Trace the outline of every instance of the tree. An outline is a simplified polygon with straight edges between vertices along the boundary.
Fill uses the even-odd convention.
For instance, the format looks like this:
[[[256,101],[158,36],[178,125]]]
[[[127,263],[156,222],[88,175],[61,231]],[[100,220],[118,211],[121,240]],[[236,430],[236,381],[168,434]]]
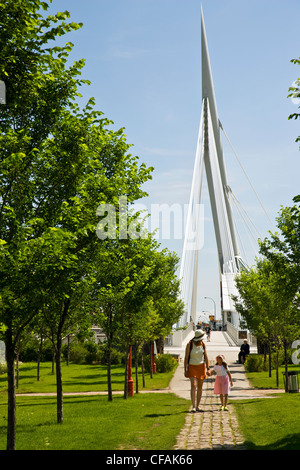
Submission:
[[[76,94],[76,89],[80,82],[76,77],[84,63],[76,63],[68,70],[64,68],[68,48],[45,48],[48,41],[71,30],[78,29],[79,25],[65,23],[68,14],[59,14],[51,19],[45,19],[38,12],[40,8],[47,9],[47,3],[36,0],[23,0],[19,2],[7,1],[0,4],[1,21],[0,40],[2,45],[0,53],[0,78],[6,82],[7,105],[0,108],[1,117],[0,128],[0,159],[1,163],[0,204],[1,274],[1,307],[0,318],[5,327],[6,356],[8,369],[8,426],[7,449],[15,449],[15,425],[16,421],[15,408],[14,351],[22,332],[35,316],[43,299],[43,290],[38,288],[40,280],[35,268],[36,252],[42,244],[41,240],[31,243],[36,236],[34,228],[30,221],[39,215],[37,210],[42,200],[42,195],[38,197],[34,175],[41,167],[40,152],[43,146],[44,140],[51,132],[63,107],[70,105]],[[61,20],[61,25],[55,27],[51,26]],[[64,178],[62,173],[62,184],[63,188]],[[51,186],[47,184],[49,192]]]
[[[281,301],[285,302],[285,311],[287,316],[281,319],[284,333],[282,338],[285,352],[285,369],[287,375],[287,366],[288,362],[287,355],[287,351],[289,344],[300,334],[300,317],[299,313],[300,301],[300,204],[300,196],[297,196],[292,200],[296,203],[291,207],[282,208],[277,219],[277,224],[279,231],[274,234],[270,233],[270,237],[263,240],[260,244],[260,252],[271,262],[274,267],[274,271],[281,277],[278,287],[280,294]]]
[[[292,93],[289,93],[288,97],[291,97],[295,99],[299,100],[300,96],[300,78],[299,78],[294,82],[294,86],[289,88],[289,91]],[[289,117],[288,119],[297,119],[300,117],[300,113],[292,113]],[[300,56],[299,59],[292,59],[291,62],[295,64],[300,65]],[[300,135],[298,138],[297,136],[296,142],[299,142],[300,140]]]
[[[275,348],[276,354],[276,359],[277,383],[278,381],[278,352],[283,345],[286,357],[287,346],[296,333],[295,326],[295,318],[297,315],[297,311],[294,307],[291,295],[291,289],[293,289],[289,275],[286,269],[274,264],[268,259],[257,260],[256,266],[239,274],[236,279],[236,284],[240,298],[234,297],[235,305],[237,310],[246,322],[248,328],[252,330],[259,340],[268,344],[269,356],[269,374],[271,377],[271,363],[272,349]]]
[[[94,276],[96,280],[94,290],[95,313],[95,320],[103,329],[106,335],[108,347],[108,399],[112,401],[110,369],[110,351],[117,338],[118,343],[122,342],[127,363],[130,347],[135,346],[136,353],[146,342],[153,341],[161,336],[169,333],[173,325],[183,313],[182,301],[178,300],[179,282],[175,274],[178,258],[167,250],[160,251],[158,244],[149,233],[146,237],[107,241],[107,252],[102,251],[98,254],[100,258],[95,267],[95,272]],[[125,379],[124,396],[127,397],[127,369],[125,366]]]
[[[74,291],[86,282],[88,266],[86,257],[90,258],[91,249],[98,240],[96,236],[96,208],[102,202],[112,201],[124,192],[130,202],[145,195],[139,186],[150,177],[151,170],[128,153],[129,146],[126,142],[122,129],[113,132],[107,128],[110,122],[102,117],[102,113],[93,110],[93,100],[81,111],[75,101],[78,95],[78,87],[87,82],[78,78],[84,64],[83,60],[76,62],[68,70],[65,65],[72,46],[69,42],[63,47],[48,47],[49,41],[79,28],[80,24],[64,22],[71,15],[67,12],[61,13],[44,18],[39,9],[48,9],[48,3],[37,0],[21,0],[17,3],[10,0],[0,4],[1,21],[0,36],[2,47],[0,53],[0,79],[6,80],[7,106],[1,107],[0,134],[0,284],[1,293],[0,321],[5,327],[6,356],[8,367],[8,420],[7,449],[15,449],[16,413],[14,368],[15,349],[24,330],[40,312],[44,305],[56,306],[60,314],[57,335],[57,358],[59,354],[60,336],[74,300]]]

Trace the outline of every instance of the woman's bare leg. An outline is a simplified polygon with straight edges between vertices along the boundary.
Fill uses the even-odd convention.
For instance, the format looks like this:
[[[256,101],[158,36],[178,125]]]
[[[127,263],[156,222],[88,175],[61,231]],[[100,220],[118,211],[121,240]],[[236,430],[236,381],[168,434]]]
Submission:
[[[197,382],[197,408],[199,407],[202,396],[203,381],[202,379],[198,379]]]
[[[196,388],[196,381],[197,379],[193,377],[194,378],[190,378],[191,386],[191,395],[192,407],[195,408],[195,404]]]

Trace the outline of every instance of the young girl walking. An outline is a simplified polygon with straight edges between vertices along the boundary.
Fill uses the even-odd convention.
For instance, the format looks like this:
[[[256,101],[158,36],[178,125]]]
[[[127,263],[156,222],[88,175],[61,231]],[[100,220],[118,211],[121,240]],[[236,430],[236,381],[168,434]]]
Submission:
[[[216,358],[217,363],[216,364],[211,372],[211,375],[216,374],[214,389],[214,393],[220,395],[220,399],[221,403],[220,410],[228,411],[227,402],[228,404],[228,396],[230,389],[233,385],[232,377],[228,368],[228,366],[223,355],[218,355]],[[229,384],[230,381],[230,386]]]

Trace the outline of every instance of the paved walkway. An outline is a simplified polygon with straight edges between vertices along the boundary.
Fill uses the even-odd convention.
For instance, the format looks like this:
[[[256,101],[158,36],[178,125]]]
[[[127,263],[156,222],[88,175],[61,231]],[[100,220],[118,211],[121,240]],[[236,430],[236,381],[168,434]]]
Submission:
[[[219,396],[214,395],[213,390],[214,386],[215,376],[209,378],[204,381],[202,398],[200,405],[203,412],[187,413],[185,424],[179,435],[174,449],[189,450],[228,449],[241,450],[245,450],[244,441],[242,434],[239,428],[237,419],[232,402],[238,399],[271,397],[271,395],[283,390],[262,390],[254,389],[249,383],[245,374],[244,366],[236,363],[240,348],[234,345],[230,340],[227,334],[222,332],[212,332],[210,341],[206,342],[209,361],[211,365],[215,364],[215,358],[217,354],[223,354],[227,360],[234,384],[231,390],[229,398],[228,411],[219,411],[220,405]],[[179,365],[170,384],[170,391],[183,398],[190,399],[190,380],[184,377],[183,362],[184,354],[184,350],[177,350],[181,357]],[[254,348],[250,349],[255,352]]]

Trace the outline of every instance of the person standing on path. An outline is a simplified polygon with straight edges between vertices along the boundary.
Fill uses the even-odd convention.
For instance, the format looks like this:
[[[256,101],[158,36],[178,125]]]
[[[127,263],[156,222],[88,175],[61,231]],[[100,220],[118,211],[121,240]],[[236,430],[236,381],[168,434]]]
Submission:
[[[210,375],[209,368],[208,358],[205,345],[203,341],[205,334],[205,332],[201,330],[196,330],[194,338],[186,345],[184,364],[184,371],[185,377],[190,378],[191,388],[192,412],[201,411],[200,404],[202,393],[203,381]],[[197,390],[197,396],[195,395]]]
[[[227,405],[228,401],[228,397],[230,389],[233,385],[232,377],[227,364],[223,355],[218,355],[216,358],[217,363],[216,364],[211,372],[211,375],[216,374],[214,389],[214,393],[220,396],[221,405],[220,410],[228,411]],[[230,386],[229,384],[230,381]]]

